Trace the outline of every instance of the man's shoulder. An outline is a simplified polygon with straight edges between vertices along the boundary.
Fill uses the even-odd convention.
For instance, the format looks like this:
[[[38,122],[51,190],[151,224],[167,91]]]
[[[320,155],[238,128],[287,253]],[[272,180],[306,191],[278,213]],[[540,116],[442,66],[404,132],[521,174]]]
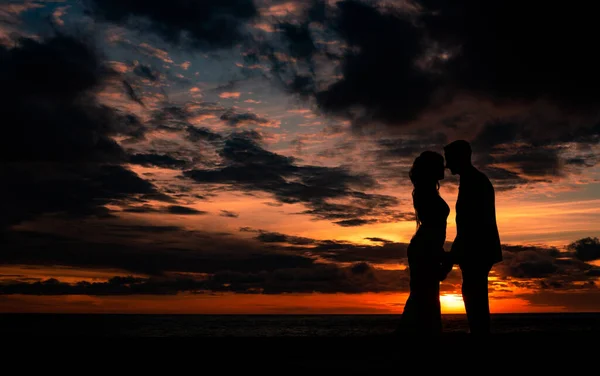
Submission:
[[[477,183],[490,184],[491,186],[491,182],[487,175],[482,171],[478,169],[475,169],[475,173],[473,175],[473,180],[477,182]]]
[[[486,174],[478,169],[474,169],[473,173],[464,178],[461,178],[460,184],[463,188],[468,187],[478,187],[475,189],[481,189],[482,187],[489,188],[493,190],[493,185],[491,181]]]

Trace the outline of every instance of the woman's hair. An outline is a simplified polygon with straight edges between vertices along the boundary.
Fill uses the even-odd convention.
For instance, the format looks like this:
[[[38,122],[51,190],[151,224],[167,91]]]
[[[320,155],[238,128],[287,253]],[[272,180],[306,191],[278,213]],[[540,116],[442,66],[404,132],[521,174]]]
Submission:
[[[413,204],[415,211],[417,226],[418,228],[421,224],[417,207],[419,206],[417,201],[422,199],[427,200],[430,195],[438,195],[440,186],[438,176],[438,167],[444,163],[444,159],[442,155],[436,152],[430,151],[424,151],[416,158],[409,173],[410,179],[413,185],[412,198],[413,196]]]

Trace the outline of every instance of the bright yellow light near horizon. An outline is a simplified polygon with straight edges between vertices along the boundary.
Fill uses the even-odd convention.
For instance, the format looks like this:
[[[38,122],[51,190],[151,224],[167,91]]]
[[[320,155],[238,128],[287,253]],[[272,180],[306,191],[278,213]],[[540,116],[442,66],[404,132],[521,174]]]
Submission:
[[[461,294],[442,294],[440,297],[440,301],[441,305],[442,313],[463,313],[465,312],[463,299]]]

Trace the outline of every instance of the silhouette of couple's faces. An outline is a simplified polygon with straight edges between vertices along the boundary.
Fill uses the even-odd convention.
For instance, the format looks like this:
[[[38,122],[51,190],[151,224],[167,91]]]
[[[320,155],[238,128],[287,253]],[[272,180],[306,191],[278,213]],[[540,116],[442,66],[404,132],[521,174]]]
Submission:
[[[444,149],[444,156],[438,153],[430,151],[423,152],[420,156],[428,167],[427,167],[429,179],[435,178],[438,181],[445,179],[445,169],[448,168],[453,175],[459,175],[467,169],[471,164],[471,148],[469,142],[462,140],[457,140],[447,145]]]

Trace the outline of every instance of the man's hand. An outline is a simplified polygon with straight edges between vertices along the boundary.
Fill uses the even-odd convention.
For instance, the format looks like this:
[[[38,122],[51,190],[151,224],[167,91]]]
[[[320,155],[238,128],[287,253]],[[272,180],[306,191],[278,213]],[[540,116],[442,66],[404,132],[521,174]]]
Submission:
[[[453,267],[453,265],[449,264],[442,264],[440,268],[440,272],[439,279],[440,282],[445,280],[447,277],[447,276],[452,269]]]
[[[451,262],[449,258],[448,259],[443,261],[440,265],[440,270],[439,279],[440,281],[444,281],[447,277],[448,273],[449,274],[453,267],[453,263]]]

